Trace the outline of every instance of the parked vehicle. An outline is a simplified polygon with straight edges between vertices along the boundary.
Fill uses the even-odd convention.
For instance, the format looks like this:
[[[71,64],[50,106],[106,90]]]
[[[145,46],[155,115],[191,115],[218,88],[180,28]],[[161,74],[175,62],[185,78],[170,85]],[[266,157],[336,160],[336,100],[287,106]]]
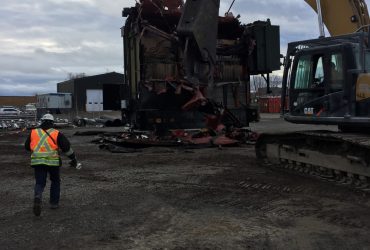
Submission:
[[[0,108],[0,115],[20,115],[21,111],[15,108]]]
[[[33,113],[37,111],[36,105],[34,103],[30,103],[26,105],[25,106],[25,111],[28,113]]]

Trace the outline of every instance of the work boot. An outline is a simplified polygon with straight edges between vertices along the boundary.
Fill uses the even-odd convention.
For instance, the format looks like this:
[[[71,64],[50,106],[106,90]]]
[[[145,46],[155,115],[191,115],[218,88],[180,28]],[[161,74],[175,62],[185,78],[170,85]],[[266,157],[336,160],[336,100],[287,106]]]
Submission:
[[[59,204],[50,204],[50,209],[58,209],[59,208]]]
[[[35,198],[34,201],[33,212],[35,216],[40,216],[41,212],[41,199],[39,198]]]

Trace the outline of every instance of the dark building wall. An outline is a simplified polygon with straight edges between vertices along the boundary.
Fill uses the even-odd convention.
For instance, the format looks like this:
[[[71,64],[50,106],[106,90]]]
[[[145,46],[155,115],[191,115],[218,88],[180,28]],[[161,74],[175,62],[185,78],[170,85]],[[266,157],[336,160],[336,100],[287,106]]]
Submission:
[[[60,93],[70,93],[74,94],[74,80],[71,80],[63,82],[57,84],[57,92]]]
[[[120,101],[124,96],[124,75],[116,72],[112,72],[104,74],[79,78],[60,83],[58,83],[58,92],[64,92],[73,94],[73,109],[76,110],[76,104],[78,111],[86,111],[86,89],[103,89],[104,109],[108,110],[108,107],[115,107],[118,111],[120,108]],[[111,100],[111,98],[116,98],[119,100]],[[115,88],[114,85],[120,86]],[[110,98],[107,101],[106,98]]]
[[[103,105],[103,109],[106,110],[120,110],[121,94],[121,85],[113,84],[104,84],[103,87],[103,101],[104,101]]]

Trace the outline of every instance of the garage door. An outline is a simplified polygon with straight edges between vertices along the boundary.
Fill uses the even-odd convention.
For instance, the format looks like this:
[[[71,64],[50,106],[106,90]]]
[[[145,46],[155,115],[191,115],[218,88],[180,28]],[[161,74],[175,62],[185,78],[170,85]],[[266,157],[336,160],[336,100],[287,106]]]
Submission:
[[[86,107],[86,111],[88,112],[92,112],[103,111],[103,90],[97,89],[87,89],[86,92],[86,101],[87,99]]]

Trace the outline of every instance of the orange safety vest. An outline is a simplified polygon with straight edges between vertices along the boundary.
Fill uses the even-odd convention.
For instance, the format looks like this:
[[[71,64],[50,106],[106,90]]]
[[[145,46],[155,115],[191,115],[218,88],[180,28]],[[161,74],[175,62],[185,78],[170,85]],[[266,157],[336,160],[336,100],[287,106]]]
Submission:
[[[60,159],[58,150],[59,148],[57,144],[57,138],[59,134],[59,131],[54,129],[48,129],[49,136],[42,128],[38,128],[31,131],[30,146],[32,152],[31,157],[31,166],[35,165],[60,166]]]

